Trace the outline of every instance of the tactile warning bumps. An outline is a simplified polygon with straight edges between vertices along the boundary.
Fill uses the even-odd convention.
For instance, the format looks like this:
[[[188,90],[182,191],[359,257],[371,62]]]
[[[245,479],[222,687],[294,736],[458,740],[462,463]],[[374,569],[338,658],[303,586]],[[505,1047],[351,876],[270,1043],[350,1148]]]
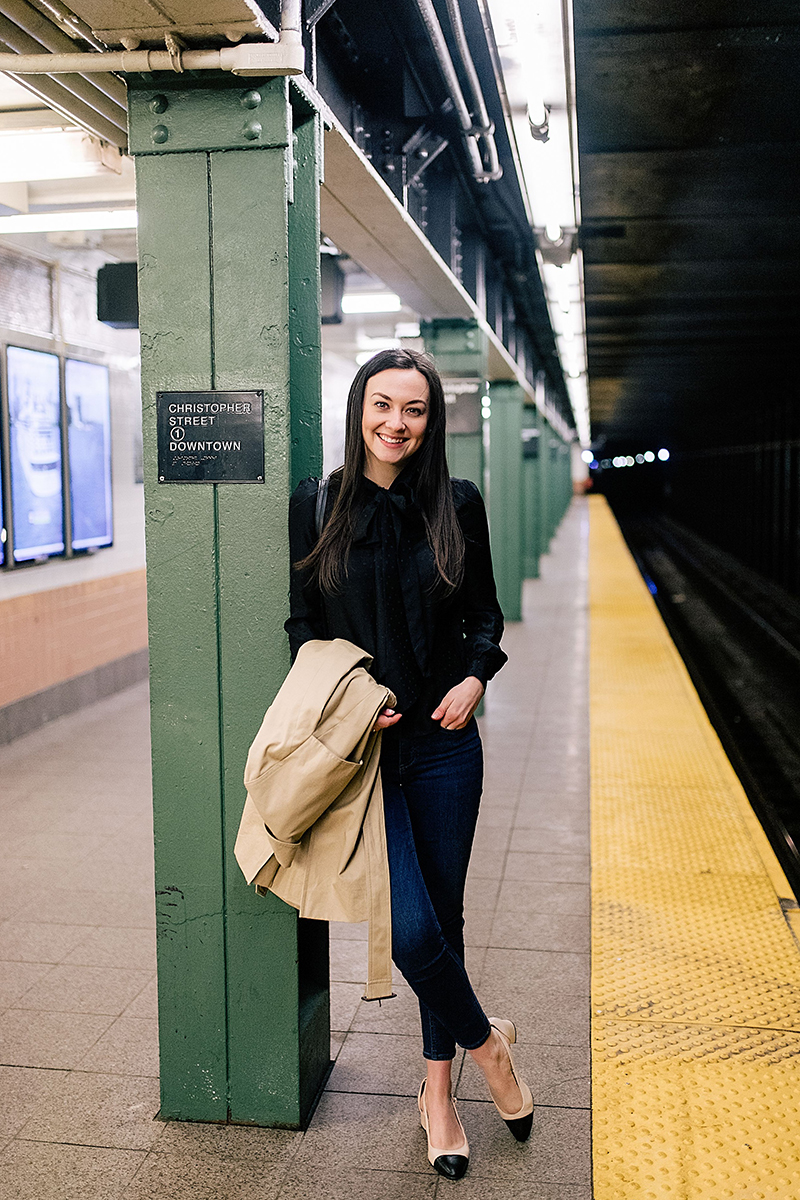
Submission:
[[[661,1199],[797,1200],[800,1195],[800,953],[784,918],[774,887],[789,896],[788,886],[774,860],[764,856],[764,840],[684,668],[603,500],[592,500],[591,580],[593,1135],[596,1200]]]
[[[800,1194],[800,1161],[797,1144],[800,1109],[795,1061],[742,1061],[703,1062],[667,1061],[657,1058],[618,1068],[618,1077],[609,1091],[601,1080],[595,1083],[593,1131],[596,1200],[613,1197],[617,1200],[681,1200],[698,1197],[728,1200],[793,1200]]]

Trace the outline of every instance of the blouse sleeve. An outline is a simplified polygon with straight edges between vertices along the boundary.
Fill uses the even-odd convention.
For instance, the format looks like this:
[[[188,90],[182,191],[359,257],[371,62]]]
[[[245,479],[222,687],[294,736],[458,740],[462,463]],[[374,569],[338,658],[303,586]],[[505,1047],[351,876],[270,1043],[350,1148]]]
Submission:
[[[308,571],[298,571],[293,565],[308,555],[317,542],[316,523],[317,479],[309,478],[299,484],[290,498],[289,509],[290,587],[290,615],[284,626],[289,638],[292,663],[301,645],[310,640],[324,638],[324,617],[320,592],[310,579]]]
[[[458,481],[461,497],[457,497],[457,513],[465,539],[465,569],[462,590],[464,601],[464,630],[467,673],[476,677],[485,685],[507,661],[507,656],[500,647],[504,624],[502,612],[498,602],[491,558],[488,523],[483,499],[476,485],[469,481]]]

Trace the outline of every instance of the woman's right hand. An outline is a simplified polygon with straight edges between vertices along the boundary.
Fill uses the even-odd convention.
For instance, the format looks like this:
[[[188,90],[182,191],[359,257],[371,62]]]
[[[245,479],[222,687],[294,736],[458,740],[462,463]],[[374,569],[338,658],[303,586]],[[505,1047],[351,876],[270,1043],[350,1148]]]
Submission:
[[[401,718],[402,714],[396,713],[394,709],[388,708],[384,708],[378,716],[372,731],[388,728],[398,722]]]

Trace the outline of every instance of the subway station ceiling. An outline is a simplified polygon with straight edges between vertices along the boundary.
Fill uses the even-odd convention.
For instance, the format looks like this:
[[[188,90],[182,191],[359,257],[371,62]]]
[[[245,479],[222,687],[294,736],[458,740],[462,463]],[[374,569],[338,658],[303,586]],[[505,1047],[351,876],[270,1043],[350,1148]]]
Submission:
[[[575,0],[576,68],[591,409],[595,443],[613,445],[648,443],[707,446],[739,442],[767,407],[785,424],[788,407],[797,407],[797,327],[800,314],[800,92],[796,67],[800,48],[800,4],[795,0]]]
[[[423,317],[463,318],[479,314],[490,342],[489,365],[493,378],[519,377],[531,399],[539,394],[566,431],[573,426],[572,404],[552,324],[537,252],[487,0],[459,0],[455,25],[448,0],[402,0],[376,5],[366,0],[303,0],[303,37],[308,75],[333,114],[325,144],[326,180],[322,198],[323,230],[339,249],[384,281]],[[276,40],[281,19],[280,0],[71,0],[0,0],[0,49],[20,54],[167,47],[180,70],[182,48],[223,46],[243,40]],[[34,92],[42,104],[69,118],[100,139],[124,150],[126,142],[125,82],[116,74],[84,74],[10,76]],[[386,219],[381,254],[374,250],[371,226],[387,207],[365,202],[365,191],[378,188],[399,210]],[[420,232],[428,242],[427,255],[450,280],[445,296],[433,270],[420,282],[420,256],[406,252]],[[463,87],[472,95],[474,131],[465,134],[457,103]],[[477,137],[485,159],[475,164],[469,154]],[[357,171],[346,152],[354,147],[365,161]],[[18,113],[1,112],[0,125],[23,119]],[[354,210],[362,214],[361,229],[352,230]],[[14,197],[3,192],[0,203],[14,208]],[[580,305],[578,284],[566,303]],[[34,205],[41,199],[34,189],[27,199]],[[465,59],[458,39],[470,49]]]

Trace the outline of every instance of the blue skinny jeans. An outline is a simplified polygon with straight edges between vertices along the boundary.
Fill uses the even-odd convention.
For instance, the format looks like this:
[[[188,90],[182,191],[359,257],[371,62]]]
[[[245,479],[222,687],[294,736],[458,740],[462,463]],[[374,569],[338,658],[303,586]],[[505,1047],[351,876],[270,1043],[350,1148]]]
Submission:
[[[423,1039],[423,1056],[434,1061],[454,1058],[457,1044],[469,1050],[479,1047],[490,1036],[490,1026],[469,981],[464,963],[463,906],[465,883],[482,790],[483,754],[477,724],[473,718],[465,729],[404,738],[398,729],[383,733],[381,767],[391,888],[393,960],[419,999]]]

